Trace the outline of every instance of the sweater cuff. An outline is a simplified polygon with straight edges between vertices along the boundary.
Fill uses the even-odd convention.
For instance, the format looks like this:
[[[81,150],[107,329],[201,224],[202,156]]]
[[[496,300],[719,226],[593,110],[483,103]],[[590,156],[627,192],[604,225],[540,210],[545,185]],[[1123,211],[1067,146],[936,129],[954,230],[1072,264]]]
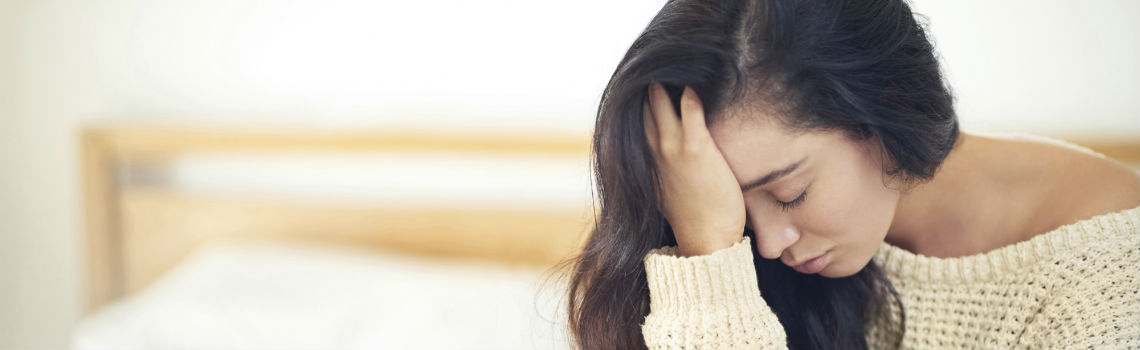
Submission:
[[[750,237],[744,236],[742,240],[730,246],[706,255],[684,257],[676,256],[676,246],[668,246],[651,250],[644,259],[650,296],[650,311],[660,314],[678,314],[696,312],[732,313],[748,310],[755,311],[768,310],[768,306],[762,298],[758,285],[751,247]]]

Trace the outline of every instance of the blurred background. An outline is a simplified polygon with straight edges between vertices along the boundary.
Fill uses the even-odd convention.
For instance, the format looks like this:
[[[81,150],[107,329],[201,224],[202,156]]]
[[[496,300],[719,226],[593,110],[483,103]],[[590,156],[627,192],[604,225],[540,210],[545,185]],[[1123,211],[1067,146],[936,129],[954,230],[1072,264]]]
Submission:
[[[195,252],[150,290],[146,282],[112,307],[90,310],[90,230],[90,170],[83,135],[99,138],[137,137],[120,129],[209,130],[212,137],[262,138],[267,131],[288,130],[279,143],[300,142],[304,149],[355,148],[337,145],[336,135],[412,135],[395,149],[471,148],[516,137],[507,144],[554,150],[520,159],[512,154],[455,152],[423,157],[391,152],[391,145],[329,157],[324,153],[249,154],[244,147],[232,153],[164,158],[162,171],[112,169],[112,184],[155,183],[200,194],[237,193],[271,201],[382,205],[446,203],[448,208],[492,207],[515,213],[542,207],[547,212],[584,213],[591,202],[588,158],[574,143],[588,141],[600,93],[627,47],[664,2],[659,0],[503,1],[96,1],[0,0],[0,348],[107,346],[206,347],[220,344],[321,346],[283,335],[308,332],[340,337],[340,346],[437,344],[534,347],[558,347],[557,323],[534,329],[545,317],[559,323],[555,306],[533,293],[549,258],[522,270],[505,264],[463,270],[476,265],[290,245],[210,245],[194,240]],[[913,10],[927,16],[966,131],[1027,132],[1060,138],[1127,155],[1140,147],[1140,2],[1132,0],[914,1]],[[489,338],[455,332],[428,339],[398,340],[382,330],[434,325],[437,331],[478,325],[513,329],[522,336]],[[369,295],[400,300],[393,288],[419,296],[412,305],[451,305],[428,315],[412,306],[395,314],[391,305],[366,313]],[[441,320],[475,304],[516,303],[517,310],[496,315],[494,319],[462,318],[439,327]],[[466,135],[472,142],[442,141],[446,148],[413,135]],[[218,335],[219,318],[249,332]],[[590,216],[568,224],[568,234],[584,233]],[[326,305],[346,302],[359,308],[336,314]],[[344,330],[319,328],[355,324],[353,340],[344,340]],[[291,304],[293,314],[264,314],[281,308],[269,301]],[[468,288],[463,298],[431,291]],[[245,288],[240,296],[217,291],[225,285]],[[185,322],[154,325],[166,315]],[[160,133],[146,137],[163,140],[182,134]],[[192,334],[213,334],[213,344]],[[155,212],[144,207],[135,220]],[[400,287],[378,281],[400,281]]]

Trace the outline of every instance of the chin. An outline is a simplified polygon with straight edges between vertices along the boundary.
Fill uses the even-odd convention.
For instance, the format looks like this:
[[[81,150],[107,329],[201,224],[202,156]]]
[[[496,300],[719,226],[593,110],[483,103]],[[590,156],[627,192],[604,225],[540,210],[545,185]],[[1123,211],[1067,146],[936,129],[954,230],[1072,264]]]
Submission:
[[[823,277],[830,278],[840,278],[852,276],[858,273],[863,269],[859,268],[857,269],[848,267],[841,264],[837,264],[833,263],[828,265],[821,271],[817,274]]]
[[[859,271],[851,272],[833,272],[829,269],[825,269],[817,274],[821,276],[827,278],[839,278],[848,277],[854,275]]]

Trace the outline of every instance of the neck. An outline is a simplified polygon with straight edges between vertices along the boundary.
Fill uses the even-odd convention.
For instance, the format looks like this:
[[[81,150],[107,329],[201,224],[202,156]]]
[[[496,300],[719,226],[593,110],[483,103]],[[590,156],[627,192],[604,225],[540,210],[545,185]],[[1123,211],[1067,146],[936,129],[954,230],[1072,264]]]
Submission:
[[[987,148],[988,140],[963,132],[933,178],[902,192],[885,242],[919,254],[938,257],[960,256],[984,252],[994,239],[992,231],[1009,220],[996,210],[1000,208],[1002,197],[1009,194],[1009,185],[986,171],[993,168],[1000,159],[995,156],[992,148]]]

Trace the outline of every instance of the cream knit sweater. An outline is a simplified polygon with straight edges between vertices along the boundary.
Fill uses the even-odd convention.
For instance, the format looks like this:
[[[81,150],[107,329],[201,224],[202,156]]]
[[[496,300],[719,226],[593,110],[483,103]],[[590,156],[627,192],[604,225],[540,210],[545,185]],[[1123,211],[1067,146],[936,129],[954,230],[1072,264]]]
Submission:
[[[873,320],[866,335],[871,349],[893,348],[901,335],[901,348],[931,349],[1022,348],[1027,349],[1140,348],[1140,207],[1086,219],[986,253],[956,258],[937,258],[918,255],[883,242],[874,259],[898,290],[906,316],[905,328],[899,333],[899,310],[892,305],[890,316]],[[787,348],[785,332],[758,289],[749,236],[741,242],[706,256],[678,257],[673,246],[655,249],[645,256],[651,310],[642,327],[645,342],[650,349]]]

